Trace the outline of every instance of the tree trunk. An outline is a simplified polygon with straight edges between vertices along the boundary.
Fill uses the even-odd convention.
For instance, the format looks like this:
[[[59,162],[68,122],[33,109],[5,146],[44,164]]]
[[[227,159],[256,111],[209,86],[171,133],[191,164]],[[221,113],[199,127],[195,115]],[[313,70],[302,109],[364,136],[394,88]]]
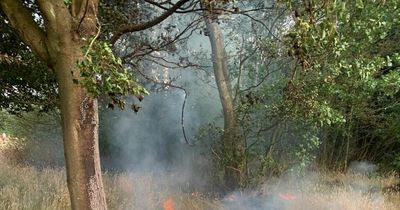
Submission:
[[[209,33],[209,37],[212,49],[213,66],[215,77],[223,110],[224,122],[223,146],[225,158],[227,158],[225,165],[225,173],[224,177],[225,185],[230,190],[234,189],[244,184],[243,182],[245,178],[244,157],[244,148],[239,129],[236,122],[236,116],[234,108],[234,104],[227,66],[227,59],[220,27],[216,21],[216,18],[211,17],[214,16],[207,11],[205,16],[206,26]]]
[[[72,18],[70,23],[59,23],[54,32],[49,31],[47,37],[47,45],[52,63],[52,67],[56,73],[60,97],[60,108],[61,110],[65,160],[67,173],[67,180],[72,209],[78,209],[103,210],[107,209],[105,195],[103,187],[100,163],[98,136],[98,130],[99,124],[97,99],[92,98],[89,94],[87,90],[75,82],[82,79],[80,69],[77,64],[81,61],[85,59],[81,49],[86,43],[82,38],[91,36],[96,33],[97,28],[95,18],[97,9],[94,1],[92,1],[85,17],[82,21],[77,21]],[[74,1],[76,5],[72,8],[77,8],[84,2]],[[73,10],[72,13],[76,13],[78,18],[80,13]],[[62,12],[60,11],[60,19],[62,20]],[[58,22],[57,18],[53,22]]]
[[[44,22],[45,31],[33,20],[31,12],[20,1],[12,0],[0,0],[0,5],[2,10],[19,36],[33,51],[40,59],[56,72],[59,92],[65,157],[66,161],[67,179],[72,208],[76,210],[103,210],[107,209],[101,174],[98,140],[98,113],[97,100],[90,97],[86,89],[74,83],[74,79],[81,80],[80,70],[77,65],[79,61],[84,59],[81,49],[86,43],[87,38],[95,34],[97,30],[96,20],[98,0],[72,0],[70,7],[65,4],[66,1],[58,1],[36,0],[40,13]]]
[[[98,135],[98,113],[97,100],[88,95],[86,90],[73,82],[74,75],[80,75],[76,62],[82,59],[82,55],[78,47],[64,47],[62,52],[55,54],[58,58],[54,67],[57,75],[57,80],[59,85],[60,101],[60,106],[62,118],[62,123],[64,144],[65,160],[67,172],[67,181],[70,194],[72,209],[85,209],[100,210],[107,209],[102,180],[99,154]]]

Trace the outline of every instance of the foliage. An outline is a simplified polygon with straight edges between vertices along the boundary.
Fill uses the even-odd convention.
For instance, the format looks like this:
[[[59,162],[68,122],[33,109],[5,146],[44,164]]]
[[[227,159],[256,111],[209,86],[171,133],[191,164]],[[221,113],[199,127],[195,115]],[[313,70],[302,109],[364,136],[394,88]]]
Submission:
[[[202,126],[197,132],[195,139],[195,144],[199,147],[205,147],[207,151],[206,158],[212,159],[213,163],[212,174],[213,172],[213,180],[211,180],[218,188],[223,187],[221,183],[223,183],[224,169],[225,164],[228,158],[223,151],[222,140],[221,138],[223,134],[223,129],[222,129],[214,123],[210,123],[210,124]]]
[[[337,142],[339,137],[347,147],[334,146],[333,150],[339,150],[345,166],[350,159],[367,158],[356,154],[370,154],[369,160],[382,160],[382,156],[376,154],[377,150],[386,151],[390,148],[395,151],[399,142],[390,140],[397,137],[399,132],[398,123],[392,120],[394,116],[398,116],[399,112],[398,101],[400,86],[400,61],[399,57],[400,49],[397,44],[400,39],[400,35],[398,26],[400,22],[400,13],[396,11],[400,6],[399,2],[394,0],[384,1],[365,1],[361,0],[352,2],[346,1],[292,1],[287,1],[294,14],[293,20],[295,24],[287,35],[287,42],[290,46],[289,55],[296,58],[297,65],[292,74],[292,78],[288,83],[285,90],[284,110],[299,119],[309,120],[320,127],[327,127],[328,137]],[[361,144],[364,150],[350,153],[350,150],[359,150]]]
[[[52,71],[35,57],[30,49],[14,34],[12,29],[7,22],[6,18],[0,12],[0,35],[2,42],[0,46],[0,109],[4,109],[13,114],[19,114],[23,112],[31,111],[38,109],[44,112],[50,111],[57,107],[58,103],[58,94],[56,88],[55,73]]]
[[[99,2],[99,13],[98,17],[102,27],[102,31],[100,35],[99,34],[99,39],[104,40],[102,41],[108,40],[112,37],[113,33],[119,29],[123,25],[131,23],[135,23],[138,19],[140,13],[139,12],[138,7],[139,5],[137,0],[103,0]]]
[[[206,8],[211,11],[214,9],[219,9],[221,8],[228,3],[232,2],[236,2],[233,0],[222,0],[218,1],[212,0],[202,0],[202,2],[205,7]]]
[[[291,48],[289,54],[296,57],[301,69],[293,72],[295,79],[288,84],[286,92],[288,96],[287,102],[294,106],[298,106],[302,110],[312,110],[308,117],[313,117],[323,120],[321,124],[344,123],[346,105],[357,104],[356,110],[365,112],[372,111],[368,104],[369,100],[374,97],[379,101],[385,98],[393,98],[399,89],[400,74],[396,70],[398,64],[399,56],[397,49],[380,48],[392,41],[393,36],[399,36],[396,27],[400,20],[399,14],[394,11],[399,6],[397,1],[372,1],[362,4],[362,0],[357,3],[349,3],[345,1],[336,1],[325,5],[322,9],[318,9],[315,3],[301,9],[294,9],[298,15],[295,18],[295,26],[287,36]],[[383,72],[387,68],[394,68],[389,72]]]
[[[290,171],[291,173],[299,175],[302,175],[307,172],[310,166],[315,162],[316,158],[316,152],[320,146],[321,142],[317,134],[318,134],[318,130],[314,127],[313,129],[310,129],[302,134],[300,139],[298,139],[299,143],[298,142],[297,147],[294,151],[294,156],[296,160],[296,163],[294,164],[294,168],[291,168]]]
[[[101,93],[107,93],[111,100],[110,105],[112,107],[117,106],[123,110],[125,106],[125,102],[122,96],[140,94],[148,94],[148,92],[134,80],[132,73],[127,69],[123,67],[121,59],[115,56],[111,49],[111,45],[103,41],[96,41],[93,39],[88,46],[83,49],[86,58],[78,64],[81,70],[81,75],[84,79],[79,82],[82,85],[95,97],[98,97]],[[79,83],[77,79],[73,82]]]
[[[22,113],[15,115],[4,112],[0,112],[0,135],[3,133],[10,137],[9,141],[3,142],[6,147],[7,145],[7,150],[3,150],[2,154],[8,153],[2,156],[6,159],[23,164],[28,164],[41,167],[63,166],[64,157],[63,150],[61,126],[60,125],[60,118],[59,113],[53,111],[45,113],[37,111],[31,111],[33,112]],[[46,150],[43,150],[43,145],[46,145]]]
[[[58,95],[56,78],[54,72],[38,59],[32,52],[19,38],[13,31],[4,15],[0,11],[0,36],[2,40],[0,47],[0,108],[4,109],[13,114],[19,114],[32,111],[39,110],[46,112],[52,111],[58,107]],[[124,102],[123,97],[128,94],[135,94],[148,93],[136,81],[130,71],[122,67],[120,59],[115,56],[111,51],[111,47],[106,41],[95,41],[91,48],[87,47],[84,51],[87,55],[87,59],[81,63],[81,67],[87,70],[81,73],[85,80],[81,83],[96,97],[102,94],[108,94],[111,100],[110,106],[124,107]],[[118,26],[132,20],[136,17],[132,11],[132,7],[137,5],[123,1],[101,1],[99,9],[101,14],[100,19],[103,30],[99,36],[102,40],[108,38],[110,33]],[[36,5],[27,0],[26,4],[33,12],[37,11]],[[69,5],[72,1],[63,1]],[[122,18],[115,18],[118,13]]]

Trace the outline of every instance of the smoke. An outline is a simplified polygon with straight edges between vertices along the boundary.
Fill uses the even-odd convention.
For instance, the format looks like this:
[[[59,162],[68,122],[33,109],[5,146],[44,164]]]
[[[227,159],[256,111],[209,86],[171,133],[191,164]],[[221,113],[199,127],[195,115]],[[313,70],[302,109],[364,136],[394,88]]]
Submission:
[[[120,111],[114,110],[106,110],[100,120],[103,124],[103,132],[107,137],[108,153],[102,160],[102,166],[108,170],[116,169],[136,173],[158,174],[159,181],[169,185],[174,185],[176,189],[183,186],[198,190],[209,188],[206,177],[211,175],[209,149],[204,147],[204,142],[196,142],[196,136],[200,127],[212,122],[221,121],[221,105],[215,83],[209,71],[211,66],[210,49],[208,38],[195,33],[188,39],[176,44],[178,51],[166,52],[158,51],[151,54],[159,63],[148,60],[140,61],[140,71],[157,82],[170,84],[184,88],[188,94],[184,114],[184,126],[187,138],[185,140],[182,129],[182,107],[185,97],[185,93],[182,89],[152,83],[145,78],[141,78],[150,94],[141,103],[134,98],[128,99],[127,106],[133,103],[141,107],[137,113],[129,109]],[[160,24],[148,32],[150,38],[173,36],[180,32],[187,25],[185,21],[190,23],[194,18],[190,16],[171,16],[168,20]],[[174,66],[173,62],[180,65],[191,63],[202,66],[202,69],[190,68],[179,69],[166,66]],[[169,180],[164,180],[163,177],[169,176],[172,172],[177,179]],[[194,146],[186,144],[187,139]],[[207,65],[201,65],[204,60]]]
[[[377,169],[377,167],[375,164],[367,162],[368,161],[353,161],[352,163],[351,161],[348,171],[348,173],[358,174],[362,174],[366,175],[375,173]]]
[[[137,114],[128,109],[121,111],[111,111],[107,113],[111,152],[108,160],[103,160],[103,164],[110,168],[114,167],[128,171],[129,180],[123,180],[121,185],[126,187],[125,196],[135,200],[135,209],[152,209],[162,195],[151,199],[154,193],[169,195],[177,193],[199,191],[209,191],[212,187],[208,179],[213,176],[210,169],[211,164],[209,151],[198,146],[190,146],[186,144],[182,134],[181,115],[181,107],[185,97],[184,92],[170,87],[167,91],[153,92],[140,103],[141,109]],[[221,201],[221,206],[225,209],[236,210],[247,209],[251,210],[298,209],[379,209],[386,204],[378,188],[362,173],[359,177],[350,173],[351,179],[310,172],[308,173],[291,173],[276,180],[269,181],[253,190],[244,192],[238,191],[225,196]],[[190,142],[194,141],[193,137],[201,126],[221,119],[221,107],[217,91],[214,83],[203,82],[202,79],[213,80],[211,74],[192,69],[180,70],[167,69],[147,63],[143,63],[145,73],[160,81],[171,82],[175,85],[184,87],[188,91],[189,95],[186,108],[184,125]],[[205,55],[210,53],[209,44],[206,37],[195,34],[186,44],[188,50],[195,51],[200,47]],[[374,167],[362,162],[351,167],[354,171],[375,171]],[[157,51],[157,57],[166,58],[175,62],[180,59]],[[158,33],[165,26],[174,22],[167,22],[151,33]],[[235,44],[231,44],[226,49],[233,51]],[[152,89],[153,85],[147,85],[147,89]],[[131,98],[129,102],[139,103]],[[134,187],[125,183],[135,183]],[[190,55],[178,55],[184,58]],[[207,64],[211,66],[211,58]]]
[[[157,174],[159,182],[170,182],[163,184],[173,185],[178,190],[182,185],[186,189],[205,191],[209,184],[204,177],[211,176],[208,169],[211,165],[209,161],[208,150],[200,146],[200,142],[196,142],[195,136],[199,128],[220,116],[220,106],[217,90],[210,86],[204,86],[198,78],[198,75],[192,72],[175,70],[168,73],[168,77],[180,79],[172,84],[185,87],[188,93],[184,115],[184,125],[188,141],[195,146],[186,144],[182,130],[181,118],[182,106],[185,96],[184,91],[174,88],[170,88],[158,92],[154,91],[141,102],[133,98],[129,99],[127,104],[134,103],[141,107],[137,113],[129,109],[120,111],[116,110],[107,110],[102,119],[107,120],[105,127],[108,138],[107,142],[109,146],[109,154],[102,159],[102,165],[106,170],[116,169],[136,173]],[[169,176],[175,174],[173,180],[164,180],[163,177]],[[154,89],[152,83],[145,87],[150,90]]]
[[[237,210],[282,210],[317,209],[326,210],[349,209],[353,210],[360,209],[397,209],[394,205],[386,200],[382,190],[385,180],[382,178],[372,178],[364,173],[366,168],[369,173],[372,169],[377,170],[374,164],[362,161],[363,162],[353,162],[350,171],[360,168],[362,173],[333,174],[309,172],[300,176],[291,173],[278,179],[269,181],[257,189],[249,192],[234,192],[226,196],[223,200],[224,209]]]

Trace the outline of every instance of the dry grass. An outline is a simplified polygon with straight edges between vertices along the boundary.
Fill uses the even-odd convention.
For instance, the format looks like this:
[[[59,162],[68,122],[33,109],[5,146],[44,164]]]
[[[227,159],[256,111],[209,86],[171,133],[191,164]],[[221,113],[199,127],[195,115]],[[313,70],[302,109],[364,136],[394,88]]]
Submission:
[[[258,205],[243,200],[251,198],[252,193],[248,193],[246,198],[239,196],[223,200],[212,199],[197,193],[183,193],[170,184],[177,182],[173,174],[165,175],[162,179],[156,174],[134,174],[122,173],[118,174],[106,173],[104,179],[109,209],[162,209],[163,203],[170,197],[173,201],[174,209],[190,210],[247,209],[318,209],[340,209],[347,210],[369,209],[390,210],[400,209],[399,193],[383,194],[380,189],[398,182],[396,176],[388,176],[384,178],[370,178],[363,176],[335,175],[326,175],[300,181],[282,179],[278,181],[267,183],[255,198],[262,204]],[[65,172],[61,169],[46,169],[40,170],[33,167],[11,165],[3,162],[0,166],[0,209],[47,209],[51,210],[58,209],[70,209],[68,194],[65,181]],[[282,193],[289,194],[295,198],[287,200],[282,199]]]
[[[27,209],[41,209],[45,210],[64,209],[69,209],[69,200],[68,193],[65,182],[65,174],[62,170],[48,169],[39,170],[32,167],[28,167],[14,166],[3,162],[0,166],[0,209]]]
[[[138,209],[162,209],[166,200],[173,201],[167,205],[176,210],[262,210],[268,209],[297,210],[305,209],[310,210],[393,210],[400,209],[400,194],[396,192],[386,192],[382,190],[399,184],[398,176],[390,175],[379,177],[372,177],[350,174],[310,174],[306,177],[300,178],[287,177],[269,181],[256,191],[245,193],[238,192],[221,199],[214,199],[191,190],[177,173],[164,173],[160,174],[148,172],[149,173],[105,173],[103,177],[109,209],[119,209],[123,210]],[[0,209],[9,210],[29,210],[34,209],[43,210],[70,209],[69,198],[64,169],[40,169],[30,166],[17,165],[19,152],[22,145],[16,143],[0,141]],[[14,161],[8,161],[2,157],[11,157]]]
[[[40,170],[36,168],[27,166],[18,166],[2,162],[0,164],[0,209],[9,210],[27,210],[36,209],[41,210],[70,209],[69,197],[65,179],[65,171],[61,169],[44,169]],[[153,175],[126,174],[128,173],[115,174],[107,173],[103,176],[106,190],[109,209],[162,209],[163,204],[168,198],[172,198],[175,209],[216,209],[217,202],[206,198],[188,193],[178,193],[170,186],[160,184],[159,180]],[[174,178],[171,174],[165,181],[169,179],[173,182]]]
[[[387,191],[384,189],[399,183],[398,177],[392,174],[384,176],[369,176],[357,174],[338,174],[327,173],[323,174],[311,174],[300,179],[292,178],[284,178],[274,182],[267,183],[262,190],[265,196],[271,198],[266,202],[273,203],[281,209],[292,210],[307,210],[311,209],[324,210],[357,210],[361,209],[366,210],[395,210],[400,209],[400,205],[399,201],[400,196],[399,192],[393,192]],[[288,200],[287,195],[290,195]]]
[[[13,137],[7,136],[6,137],[4,133],[0,135],[0,160],[6,161],[14,163],[18,163],[22,161],[24,152],[26,148],[25,145],[26,143],[24,139],[20,139]]]

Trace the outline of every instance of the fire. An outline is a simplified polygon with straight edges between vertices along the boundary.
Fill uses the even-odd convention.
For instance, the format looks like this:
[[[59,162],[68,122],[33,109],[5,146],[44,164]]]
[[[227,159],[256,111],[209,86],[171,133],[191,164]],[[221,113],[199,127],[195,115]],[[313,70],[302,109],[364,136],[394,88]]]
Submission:
[[[235,194],[231,194],[224,199],[224,200],[228,201],[232,201],[230,202],[238,200],[238,196]]]
[[[163,209],[166,210],[174,210],[173,203],[173,202],[172,198],[168,198],[163,204]]]
[[[297,199],[295,198],[297,197],[293,195],[288,193],[283,193],[279,194],[279,196],[281,199],[289,201]]]

